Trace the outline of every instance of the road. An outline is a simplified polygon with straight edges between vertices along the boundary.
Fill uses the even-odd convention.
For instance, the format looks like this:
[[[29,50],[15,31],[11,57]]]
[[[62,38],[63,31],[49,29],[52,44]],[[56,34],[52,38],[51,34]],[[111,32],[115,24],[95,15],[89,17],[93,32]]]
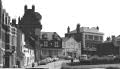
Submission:
[[[55,69],[61,69],[62,63],[66,63],[71,61],[69,60],[60,60],[58,61],[49,63],[45,65],[41,65],[34,68],[42,68]]]
[[[119,67],[120,69],[120,65],[118,64],[112,64],[98,65],[87,65],[73,66],[66,66],[66,65],[62,63],[67,63],[71,61],[69,60],[60,60],[58,61],[49,63],[45,65],[41,65],[34,68],[40,68],[53,69],[61,69],[62,65],[64,68],[62,69],[69,69],[67,68],[72,69],[106,69],[106,67]],[[74,62],[78,62],[78,60],[74,60]],[[63,66],[65,65],[65,67]]]

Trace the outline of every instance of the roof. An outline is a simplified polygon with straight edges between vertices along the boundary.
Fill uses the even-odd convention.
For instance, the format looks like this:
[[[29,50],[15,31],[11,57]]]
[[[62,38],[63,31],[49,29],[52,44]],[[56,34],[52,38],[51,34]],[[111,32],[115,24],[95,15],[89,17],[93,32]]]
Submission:
[[[95,33],[104,34],[102,32],[98,32],[100,31],[98,30],[94,27],[91,28],[87,27],[80,27],[80,32],[84,32],[88,33],[87,32],[91,33]],[[74,30],[69,33],[78,33],[76,32],[78,31]]]
[[[61,39],[61,37],[55,32],[41,32],[40,38],[42,38],[42,35],[46,34],[47,36],[47,40],[53,40],[53,35],[56,35],[57,37],[57,39]]]
[[[63,42],[64,40],[64,42],[70,39],[71,38],[72,38],[77,42],[81,42],[77,40],[73,37],[66,37],[62,39]]]

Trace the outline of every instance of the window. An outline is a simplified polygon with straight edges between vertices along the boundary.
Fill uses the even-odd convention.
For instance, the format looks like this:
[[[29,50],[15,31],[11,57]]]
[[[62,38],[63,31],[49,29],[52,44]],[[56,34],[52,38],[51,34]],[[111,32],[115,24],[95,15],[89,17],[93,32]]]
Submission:
[[[84,47],[89,48],[89,43],[86,43],[86,46]]]
[[[42,37],[43,39],[47,39],[47,34],[43,34]]]
[[[93,35],[88,35],[89,40],[93,40]]]
[[[43,44],[41,42],[40,47],[43,47]]]
[[[88,35],[85,35],[85,39],[88,39]]]
[[[117,45],[120,45],[120,41],[117,41]]]
[[[48,42],[46,41],[44,41],[44,46],[47,47],[48,46]]]
[[[100,40],[103,40],[103,37],[101,35]]]
[[[98,36],[94,36],[94,40],[99,40],[99,37]]]
[[[56,40],[55,45],[55,47],[58,47],[58,42]]]

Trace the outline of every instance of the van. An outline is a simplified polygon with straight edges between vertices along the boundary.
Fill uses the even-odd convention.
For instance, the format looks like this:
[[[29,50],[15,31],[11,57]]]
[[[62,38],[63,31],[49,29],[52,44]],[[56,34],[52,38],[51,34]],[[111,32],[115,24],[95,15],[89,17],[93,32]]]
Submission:
[[[80,55],[79,58],[80,62],[82,60],[88,60],[88,57],[85,53],[84,55]]]

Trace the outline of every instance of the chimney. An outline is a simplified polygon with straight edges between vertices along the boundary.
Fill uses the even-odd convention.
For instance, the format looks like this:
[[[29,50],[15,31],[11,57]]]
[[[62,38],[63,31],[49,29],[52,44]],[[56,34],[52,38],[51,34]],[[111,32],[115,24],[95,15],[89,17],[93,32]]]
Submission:
[[[24,7],[24,11],[25,13],[27,9],[27,5],[25,5]]]
[[[68,33],[70,33],[70,27],[68,25],[67,32]]]
[[[109,38],[108,36],[106,39],[107,42],[110,42],[111,40],[110,36]]]
[[[78,34],[79,32],[80,34],[80,24],[77,24],[76,30]]]
[[[112,42],[116,41],[115,40],[115,35],[112,35]]]
[[[16,19],[12,19],[12,25],[16,25]]]
[[[18,18],[18,22],[20,22],[21,18],[20,20],[20,15]]]
[[[97,25],[96,29],[99,30],[99,27]]]
[[[34,13],[35,10],[35,5],[32,5],[32,9]]]

